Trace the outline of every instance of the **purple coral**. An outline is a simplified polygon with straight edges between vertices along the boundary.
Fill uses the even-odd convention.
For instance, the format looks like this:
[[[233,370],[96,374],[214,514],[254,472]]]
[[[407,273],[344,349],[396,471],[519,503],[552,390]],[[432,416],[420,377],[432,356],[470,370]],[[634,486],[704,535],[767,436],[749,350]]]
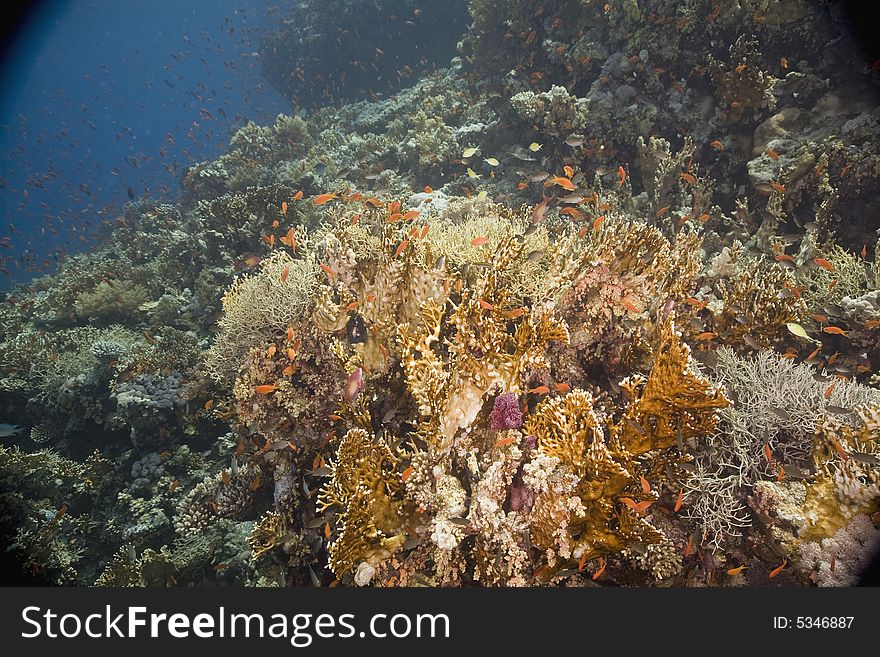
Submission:
[[[498,431],[519,428],[523,421],[522,414],[519,408],[519,403],[518,396],[514,393],[505,393],[496,397],[491,415],[491,430]]]

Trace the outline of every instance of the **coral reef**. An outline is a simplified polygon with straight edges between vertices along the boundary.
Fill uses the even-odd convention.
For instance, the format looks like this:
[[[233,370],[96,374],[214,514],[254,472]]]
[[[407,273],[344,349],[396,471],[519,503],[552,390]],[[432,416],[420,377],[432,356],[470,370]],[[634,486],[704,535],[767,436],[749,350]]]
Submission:
[[[854,52],[833,2],[685,2],[486,0],[446,3],[332,1],[294,4],[263,37],[258,54],[265,76],[295,107],[269,124],[240,123],[224,153],[183,171],[179,204],[135,199],[101,227],[104,237],[90,253],[66,258],[58,272],[15,288],[0,303],[0,527],[16,579],[27,583],[127,586],[535,586],[765,585],[783,558],[796,564],[776,584],[853,586],[876,550],[880,494],[880,288],[876,69]]]

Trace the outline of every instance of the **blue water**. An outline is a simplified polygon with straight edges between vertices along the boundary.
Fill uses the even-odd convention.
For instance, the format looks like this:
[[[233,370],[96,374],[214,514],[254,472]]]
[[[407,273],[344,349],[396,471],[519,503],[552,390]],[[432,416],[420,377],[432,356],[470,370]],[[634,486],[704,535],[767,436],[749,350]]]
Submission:
[[[60,258],[87,248],[101,222],[114,220],[132,196],[174,200],[183,169],[194,162],[217,157],[232,131],[247,120],[267,124],[280,112],[290,111],[290,104],[259,77],[258,34],[274,14],[265,0],[76,0],[40,2],[15,32],[15,38],[0,68],[0,259],[0,289],[55,268]]]

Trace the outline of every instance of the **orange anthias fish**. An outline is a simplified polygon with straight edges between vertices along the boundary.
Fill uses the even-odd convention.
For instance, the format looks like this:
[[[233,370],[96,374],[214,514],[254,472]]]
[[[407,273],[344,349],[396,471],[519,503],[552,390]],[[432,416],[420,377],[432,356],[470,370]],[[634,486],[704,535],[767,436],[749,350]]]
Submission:
[[[839,327],[835,326],[826,326],[821,329],[825,332],[831,334],[845,336],[847,335],[847,331]]]
[[[281,206],[281,211],[282,215],[286,215],[287,213],[288,206],[286,201],[282,201]]]
[[[337,193],[326,193],[318,196],[313,199],[314,205],[322,205],[327,203],[337,197]]]
[[[717,150],[723,151],[724,149],[724,145],[721,141],[716,139],[711,142],[710,143],[710,147],[711,146]]]
[[[554,176],[548,180],[544,186],[557,185],[568,191],[574,191],[576,188],[572,181],[568,178],[561,176]]]
[[[548,386],[544,385],[527,390],[528,394],[549,394],[550,390]]]
[[[782,572],[785,567],[788,559],[784,558],[782,564],[769,573],[769,578],[774,578]]]
[[[653,503],[653,500],[648,500],[637,502],[628,497],[621,497],[620,500],[622,502],[637,513],[640,514],[644,513]]]
[[[264,385],[259,385],[255,387],[255,390],[258,394],[267,395],[272,393],[278,389],[278,386],[274,384],[268,384]]]
[[[554,389],[557,393],[564,394],[570,392],[571,389],[569,384],[565,383],[557,383],[554,385]]]
[[[285,283],[289,275],[289,267],[286,266],[282,271],[280,278],[280,281],[282,284]]]
[[[499,447],[512,444],[517,441],[517,437],[513,436],[509,436],[498,440],[492,447]]]
[[[692,174],[685,172],[680,172],[680,176],[683,180],[691,185],[696,185],[697,179]]]
[[[295,237],[295,232],[293,228],[290,228],[286,235],[282,236],[279,238],[282,244],[284,244],[290,248],[294,251],[296,251],[297,243]]]
[[[626,180],[626,171],[623,166],[619,166],[617,170],[618,178],[618,187],[622,187]]]
[[[485,244],[488,242],[488,238],[481,236],[471,240],[471,245],[476,246],[480,246]]]
[[[742,572],[747,566],[744,564],[738,567],[734,568],[732,568],[727,570],[727,575],[732,576],[736,575]]]
[[[676,499],[673,509],[674,512],[678,512],[682,504],[683,500],[683,488],[681,488]]]
[[[304,195],[302,190],[301,190],[297,192],[296,193],[292,198],[293,201],[297,201],[303,198],[303,194]]]
[[[401,480],[404,482],[410,477],[414,470],[413,466],[409,466],[402,472],[401,476]]]
[[[813,258],[813,262],[817,265],[831,272],[835,271],[834,265],[829,261],[823,258],[817,258]]]

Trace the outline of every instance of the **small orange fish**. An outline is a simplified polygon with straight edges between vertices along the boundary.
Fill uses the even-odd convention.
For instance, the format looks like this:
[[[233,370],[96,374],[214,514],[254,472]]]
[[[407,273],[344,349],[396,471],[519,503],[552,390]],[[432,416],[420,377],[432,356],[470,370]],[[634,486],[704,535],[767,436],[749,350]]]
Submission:
[[[576,208],[572,207],[566,207],[559,211],[560,215],[567,215],[572,217],[575,219],[579,219],[584,216],[581,211]]]
[[[863,260],[867,258],[867,252],[866,243],[864,243],[862,248],[860,251],[860,256]]]
[[[772,451],[767,443],[763,443],[763,453],[768,463],[768,464],[772,463],[773,459]]]
[[[255,492],[261,485],[262,481],[262,476],[258,473],[256,477],[252,480],[249,487],[251,491]]]
[[[528,394],[549,394],[550,390],[548,386],[544,385],[527,390]]]
[[[214,404],[214,399],[210,399],[205,402],[203,409],[206,411],[210,411]]]
[[[746,67],[746,63],[742,63],[735,67],[735,71],[738,73],[742,73],[745,69]]]
[[[821,345],[815,349],[811,354],[807,356],[806,361],[810,361],[814,358],[820,353],[822,347]]]
[[[426,224],[422,229],[419,235],[420,239],[424,239],[428,233],[430,228],[430,224]]]
[[[482,236],[480,237],[474,238],[470,243],[474,246],[480,246],[485,244],[488,242],[488,238]]]
[[[281,206],[281,211],[282,215],[286,215],[287,213],[288,206],[286,201],[282,201]]]
[[[59,521],[66,513],[69,507],[66,503],[60,506],[57,511],[53,519],[53,523]]]
[[[839,281],[836,279],[830,281],[827,287],[827,289],[829,292],[833,290],[833,288],[837,285]]]
[[[273,219],[272,225],[273,229],[275,229],[279,228],[280,224],[280,223],[276,218],[274,221]]]
[[[549,179],[545,186],[557,185],[568,191],[575,191],[575,186],[570,179],[562,176],[554,176]]]
[[[521,308],[516,308],[511,310],[503,311],[502,314],[505,317],[509,319],[514,319],[523,315],[528,311],[524,308],[520,307]]]
[[[376,301],[376,295],[372,293],[368,293],[366,296],[366,301],[369,303]]]
[[[697,180],[692,174],[685,172],[681,172],[680,177],[686,182],[691,185],[696,185]]]
[[[285,283],[289,275],[289,267],[286,266],[282,271],[280,278],[280,282],[283,284]]]
[[[708,213],[704,213],[697,217],[697,221],[701,222],[699,223],[704,223],[710,219],[710,215]]]
[[[815,321],[819,323],[825,323],[829,322],[829,318],[828,317],[824,315],[814,314],[810,314],[810,317]]]
[[[628,298],[624,298],[621,303],[627,310],[634,314],[639,314],[642,310]]]
[[[261,237],[261,240],[272,248],[274,248],[275,239],[275,235],[271,233],[271,235]]]
[[[651,488],[650,483],[641,474],[639,477],[642,490],[646,494],[650,493]]]
[[[303,198],[304,193],[301,189],[300,191],[296,192],[292,198],[293,201],[297,201]]]
[[[320,263],[320,268],[332,279],[336,279],[336,272],[331,268],[327,265],[322,263],[321,265]]]
[[[653,503],[653,500],[648,500],[637,502],[628,497],[621,497],[620,500],[622,502],[637,513],[640,514],[644,513]]]
[[[571,389],[569,384],[565,383],[557,383],[554,385],[554,389],[557,393],[564,394],[568,393]]]
[[[370,197],[365,200],[365,203],[375,208],[379,208],[384,206],[384,202],[379,199],[374,197]]]
[[[831,272],[835,271],[834,265],[829,261],[823,258],[813,258],[813,262],[819,266]]]
[[[230,478],[228,473],[226,469],[224,468],[221,472],[221,481],[223,485],[228,486],[230,483]]]
[[[875,328],[880,327],[880,319],[870,319],[865,321],[865,327],[868,328]]]
[[[293,374],[296,370],[296,366],[292,364],[291,364],[287,366],[282,370],[282,376],[289,376]]]
[[[357,201],[361,200],[363,197],[362,193],[357,192],[348,196],[348,201]]]
[[[605,569],[607,564],[606,560],[604,558],[600,558],[600,562],[601,564],[599,568],[591,577],[592,580],[595,581],[601,576]]]
[[[517,441],[517,437],[513,436],[509,436],[498,440],[493,446],[495,448],[504,446],[509,445]]]
[[[398,221],[402,220],[403,216],[401,213],[393,213],[389,212],[389,216],[386,219],[386,224],[390,223],[394,223]]]
[[[329,539],[331,535],[331,531],[329,523],[325,523],[324,528],[324,533],[325,539],[329,540]]]
[[[773,189],[779,193],[784,194],[786,193],[786,188],[781,184],[775,181],[771,181],[770,185]]]
[[[699,341],[709,341],[718,336],[715,332],[703,332],[694,337]]]
[[[782,572],[785,567],[788,559],[784,558],[782,564],[773,570],[769,574],[769,578],[774,578]]]
[[[825,332],[831,334],[845,336],[847,335],[847,331],[839,327],[835,326],[826,326],[821,329]]]
[[[736,575],[742,572],[747,566],[744,564],[738,567],[729,569],[726,571],[727,575],[732,576]]]
[[[594,220],[592,225],[592,229],[594,232],[597,231],[602,224],[605,220],[605,215],[600,215],[602,216],[599,216]]]
[[[221,571],[227,568],[230,564],[222,562],[214,565],[212,568],[215,571]]]
[[[693,297],[689,297],[685,299],[685,303],[694,307],[700,309],[704,308],[708,303],[708,301],[701,301]]]
[[[717,150],[719,150],[723,151],[724,149],[724,145],[721,141],[716,139],[711,142],[710,143],[711,146]]]
[[[517,183],[516,187],[518,191],[519,190],[525,189],[528,185],[528,183],[523,181],[518,183]]]
[[[589,555],[589,550],[585,549],[578,562],[578,571],[582,571],[584,566],[585,565],[587,560],[587,556]]]
[[[147,330],[143,330],[142,333],[145,338],[149,343],[154,344],[157,342],[156,338],[150,334]]]
[[[325,204],[337,197],[336,193],[326,193],[318,196],[313,199],[313,204],[317,206]]]
[[[565,174],[568,178],[572,178],[574,175],[574,171],[572,167],[568,165],[563,166],[563,170]]]
[[[683,488],[681,488],[675,502],[673,509],[674,512],[678,512],[681,507],[683,500]]]
[[[684,552],[684,556],[687,557],[692,553],[694,545],[693,542],[693,536],[689,536]]]
[[[219,506],[216,500],[212,498],[209,502],[209,504],[212,510],[215,514],[219,513]]]
[[[662,217],[669,210],[671,206],[664,206],[655,212],[655,216],[658,218]]]
[[[267,352],[267,358],[272,359],[275,354],[277,351],[277,345],[273,344],[268,347]]]
[[[169,494],[173,493],[178,487],[179,487],[180,483],[178,479],[175,479],[170,485],[168,491]]]
[[[844,461],[849,460],[850,454],[847,452],[836,438],[832,438],[830,441],[833,447],[837,453]]]
[[[287,340],[292,343],[294,336],[294,334],[292,326],[288,326],[286,334]]]
[[[579,230],[577,234],[578,238],[582,238],[586,236],[588,229],[585,225],[584,227],[583,227]]]
[[[782,481],[785,477],[785,473],[784,468],[780,465],[777,472],[776,481]]]
[[[272,393],[278,389],[278,386],[274,384],[268,384],[264,385],[259,385],[255,387],[255,390],[258,394],[267,395]]]
[[[359,305],[358,301],[353,301],[350,303],[345,307],[345,312],[349,312],[356,309]]]
[[[279,238],[281,242],[290,248],[294,251],[296,251],[296,247],[295,232],[293,228],[290,228],[287,233],[287,234]]]
[[[766,152],[766,153],[771,160],[776,161],[779,159],[779,155],[776,151],[771,148],[768,148]]]
[[[779,254],[775,256],[775,260],[779,261],[783,261],[794,262],[794,257],[790,255],[786,254]]]
[[[423,193],[429,194],[433,193],[433,189],[429,186],[426,185],[423,190],[425,192]]]
[[[618,183],[618,187],[622,187],[626,180],[626,171],[623,166],[619,166],[617,170],[618,177],[619,179]]]
[[[824,398],[829,398],[837,384],[837,380],[830,385],[828,387],[823,394]]]
[[[401,476],[401,480],[404,482],[410,477],[414,470],[414,466],[409,466],[402,472]]]

